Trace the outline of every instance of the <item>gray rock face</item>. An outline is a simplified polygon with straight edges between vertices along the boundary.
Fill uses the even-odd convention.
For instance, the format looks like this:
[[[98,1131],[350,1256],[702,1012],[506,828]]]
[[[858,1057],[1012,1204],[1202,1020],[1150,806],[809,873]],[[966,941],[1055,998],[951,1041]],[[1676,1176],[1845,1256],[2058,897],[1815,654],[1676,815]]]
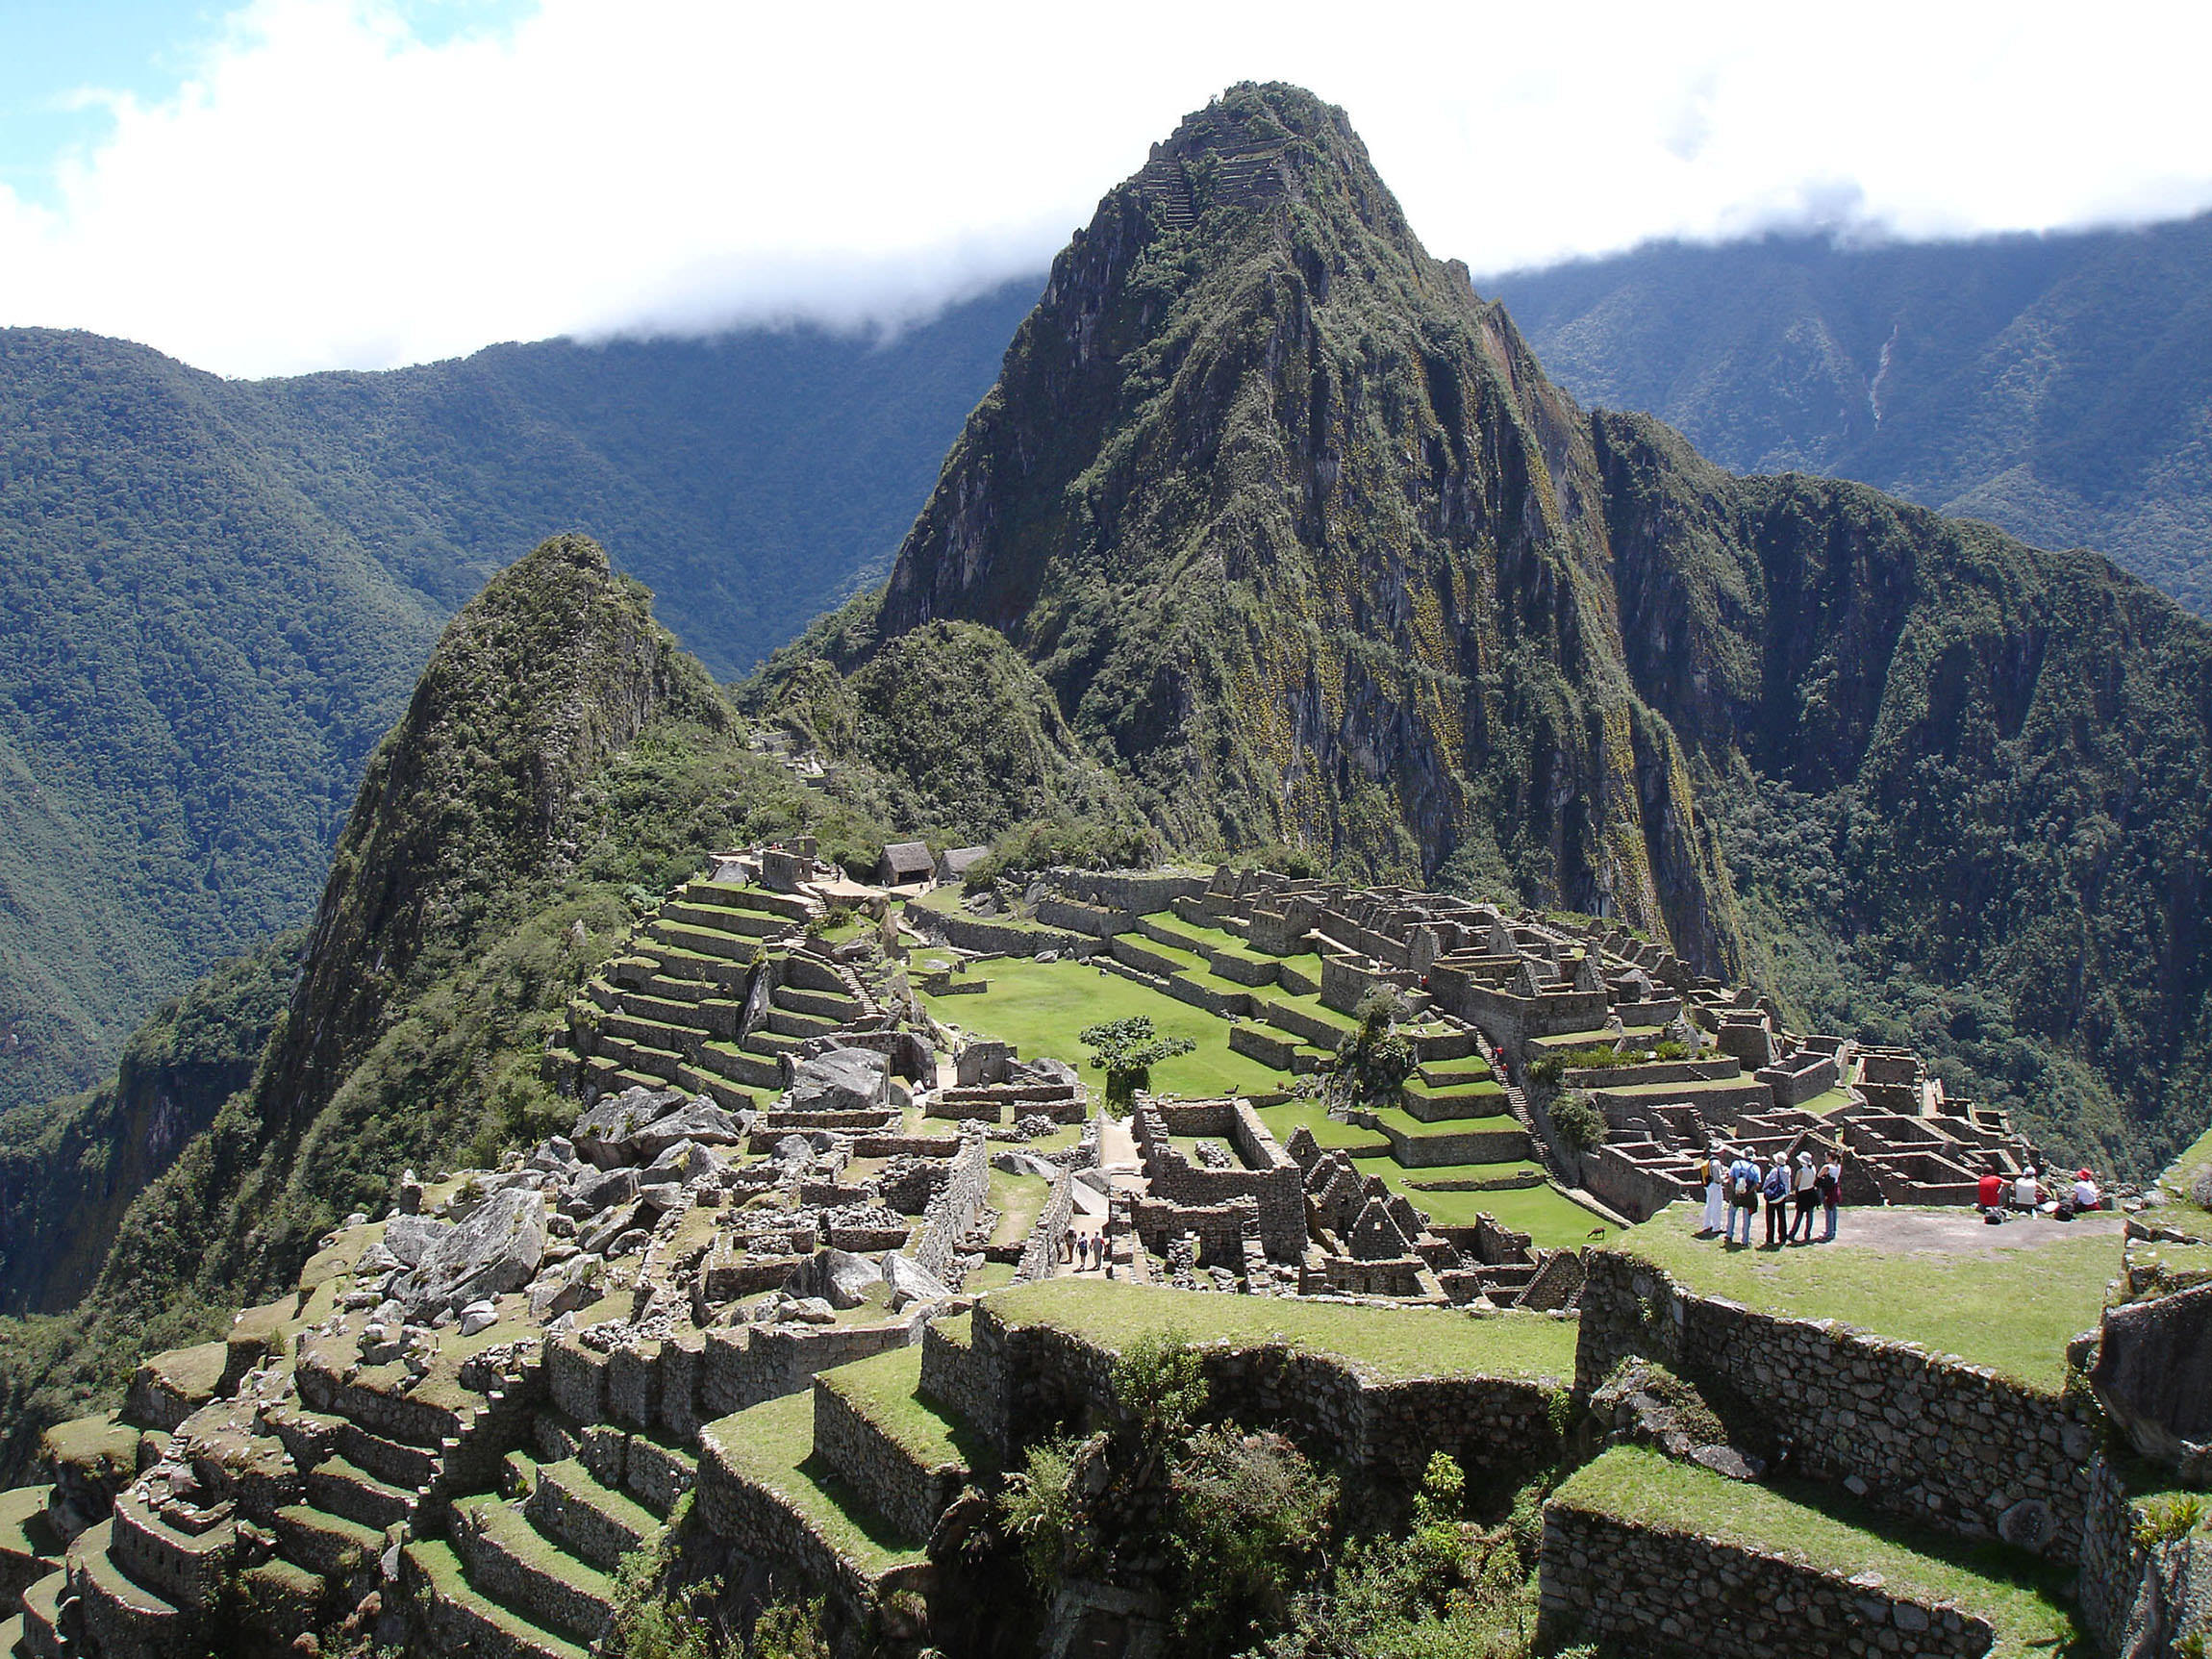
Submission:
[[[454,1223],[435,1218],[404,1214],[387,1222],[383,1247],[406,1267],[419,1266],[425,1254],[456,1230]]]
[[[913,1304],[945,1299],[952,1295],[948,1287],[908,1256],[894,1251],[886,1253],[881,1262],[882,1277],[891,1289],[890,1311],[897,1314]]]
[[[2191,1188],[2191,1195],[2194,1201],[2208,1210],[2212,1210],[2212,1165],[2208,1165],[2197,1177]]]
[[[726,1112],[701,1096],[692,1096],[636,1135],[631,1141],[638,1158],[656,1161],[671,1147],[688,1141],[702,1145],[736,1145],[743,1140],[742,1127]]]
[[[572,1187],[563,1209],[579,1220],[593,1216],[608,1208],[629,1203],[637,1195],[638,1180],[635,1170],[626,1168],[613,1170],[593,1170],[581,1176]]]
[[[526,1189],[511,1189],[495,1194],[424,1251],[418,1264],[394,1286],[393,1295],[413,1310],[455,1309],[525,1287],[536,1274],[546,1245],[545,1209],[540,1194]]]
[[[993,1154],[991,1161],[993,1169],[1008,1174],[1040,1176],[1047,1180],[1057,1178],[1058,1168],[1036,1154],[1018,1150],[1003,1150]]]
[[[819,1297],[837,1309],[847,1309],[860,1305],[869,1288],[884,1281],[884,1269],[868,1258],[833,1247],[823,1248],[794,1269],[785,1289],[798,1298]]]
[[[2098,1357],[2089,1380],[2099,1400],[2141,1454],[2200,1477],[2212,1470],[2207,1445],[2212,1442],[2212,1285],[2200,1285],[2172,1295],[2107,1310]]]
[[[836,1113],[881,1110],[888,1098],[889,1068],[887,1056],[865,1049],[836,1048],[799,1063],[784,1103],[786,1110],[806,1113]]]
[[[603,1169],[639,1162],[638,1137],[652,1125],[687,1104],[689,1097],[675,1090],[649,1090],[637,1086],[596,1102],[578,1117],[570,1135],[577,1153]]]

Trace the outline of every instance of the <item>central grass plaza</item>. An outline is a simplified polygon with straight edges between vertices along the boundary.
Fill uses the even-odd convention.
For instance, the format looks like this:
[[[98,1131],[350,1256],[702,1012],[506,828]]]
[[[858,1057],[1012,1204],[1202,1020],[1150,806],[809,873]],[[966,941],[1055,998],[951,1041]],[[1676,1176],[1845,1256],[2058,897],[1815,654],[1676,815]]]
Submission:
[[[1546,1183],[1475,1187],[1479,1183],[1528,1181],[1542,1172],[1530,1162],[1401,1168],[1391,1155],[1391,1144],[1380,1132],[1332,1120],[1316,1098],[1282,1098],[1293,1079],[1228,1046],[1229,1021],[1123,976],[1077,962],[1008,957],[977,963],[968,971],[990,988],[985,992],[921,997],[933,1018],[972,1035],[1012,1043],[1024,1059],[1054,1057],[1084,1068],[1089,1056],[1078,1033],[1093,1025],[1131,1016],[1148,1016],[1161,1035],[1190,1038],[1197,1046],[1152,1068],[1153,1092],[1192,1098],[1254,1097],[1260,1117],[1285,1145],[1299,1127],[1310,1127],[1323,1148],[1342,1148],[1443,1225],[1470,1225],[1479,1212],[1530,1235],[1537,1246],[1571,1248],[1617,1230]]]

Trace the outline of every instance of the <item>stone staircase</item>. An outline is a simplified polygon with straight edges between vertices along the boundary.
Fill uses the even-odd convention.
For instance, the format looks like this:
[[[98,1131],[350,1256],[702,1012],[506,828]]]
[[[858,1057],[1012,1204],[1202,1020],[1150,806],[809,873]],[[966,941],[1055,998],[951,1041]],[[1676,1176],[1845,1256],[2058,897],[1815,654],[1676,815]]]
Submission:
[[[821,907],[810,897],[728,882],[691,880],[665,902],[625,954],[610,961],[569,1008],[567,1043],[548,1050],[549,1072],[587,1100],[632,1087],[673,1087],[705,1095],[729,1112],[749,1110],[784,1086],[783,1059],[807,1043],[875,1017],[878,1008],[867,987],[853,971],[804,939],[804,928]]]
[[[444,1539],[416,1539],[402,1550],[401,1594],[429,1647],[510,1659],[570,1659],[606,1637],[616,1610],[616,1572],[624,1557],[657,1539],[696,1479],[696,1457],[671,1441],[611,1424],[577,1425],[551,1409],[538,1414],[532,1452],[513,1451],[504,1460],[498,1489],[453,1499]]]

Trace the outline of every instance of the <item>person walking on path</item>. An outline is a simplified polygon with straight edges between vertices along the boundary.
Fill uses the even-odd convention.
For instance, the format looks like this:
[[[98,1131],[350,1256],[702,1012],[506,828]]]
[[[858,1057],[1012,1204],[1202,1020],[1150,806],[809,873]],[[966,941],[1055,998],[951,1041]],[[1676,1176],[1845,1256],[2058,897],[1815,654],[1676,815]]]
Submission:
[[[1717,1140],[1711,1145],[1705,1159],[1706,1198],[1701,1236],[1711,1236],[1722,1233],[1726,1227],[1726,1187],[1728,1168],[1722,1145]]]
[[[1819,1189],[1824,1211],[1824,1231],[1821,1242],[1832,1242],[1837,1238],[1842,1174],[1840,1152],[1831,1152],[1826,1163],[1820,1169]]]
[[[1734,1244],[1737,1219],[1742,1221],[1742,1244],[1748,1248],[1752,1244],[1752,1223],[1757,1212],[1761,1174],[1757,1165],[1746,1152],[1739,1150],[1728,1170],[1729,1205],[1727,1242]]]
[[[1786,1150],[1777,1150],[1764,1180],[1762,1190],[1766,1202],[1766,1244],[1778,1247],[1787,1241],[1788,1216],[1791,1206],[1792,1177]]]
[[[1800,1149],[1797,1155],[1793,1182],[1795,1209],[1788,1236],[1789,1243],[1814,1243],[1814,1217],[1818,1199],[1817,1187],[1818,1177],[1813,1156],[1809,1150]]]

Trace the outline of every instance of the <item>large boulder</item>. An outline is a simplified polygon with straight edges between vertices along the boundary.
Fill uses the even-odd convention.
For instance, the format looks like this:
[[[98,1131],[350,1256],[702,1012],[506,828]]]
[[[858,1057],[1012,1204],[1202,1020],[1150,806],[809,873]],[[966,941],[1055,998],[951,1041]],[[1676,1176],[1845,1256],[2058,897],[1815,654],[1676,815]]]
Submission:
[[[851,1309],[866,1299],[867,1291],[884,1280],[883,1269],[869,1258],[833,1247],[822,1248],[793,1269],[785,1287],[792,1295],[801,1298],[819,1297],[838,1309]]]
[[[740,1123],[728,1113],[702,1096],[693,1096],[644,1127],[630,1140],[636,1155],[641,1161],[658,1161],[666,1150],[688,1141],[704,1145],[735,1145],[742,1143],[745,1134]]]
[[[417,1267],[428,1252],[456,1230],[454,1222],[431,1217],[402,1214],[387,1221],[382,1247],[407,1268]]]
[[[540,1193],[516,1187],[496,1193],[483,1202],[461,1223],[428,1248],[417,1265],[395,1283],[392,1294],[415,1315],[461,1307],[525,1287],[537,1273],[547,1241],[545,1208]]]
[[[882,1110],[889,1097],[889,1065],[885,1055],[867,1049],[836,1048],[799,1062],[784,1102],[785,1110],[801,1113],[842,1113]]]
[[[909,1256],[893,1250],[885,1254],[881,1261],[882,1277],[890,1289],[889,1308],[892,1313],[898,1313],[915,1304],[947,1299],[953,1293],[943,1283]]]
[[[688,1105],[691,1097],[673,1089],[650,1090],[638,1085],[597,1101],[578,1116],[569,1137],[577,1153],[599,1168],[610,1169],[640,1162],[639,1137],[657,1122]]]
[[[1059,1172],[1058,1167],[1036,1154],[1017,1149],[1004,1149],[992,1154],[991,1166],[1000,1172],[1012,1175],[1039,1176],[1048,1181],[1056,1179]]]
[[[2195,1483],[2212,1478],[2212,1283],[2107,1310],[2090,1383],[2106,1411],[2142,1455],[2178,1469]]]

